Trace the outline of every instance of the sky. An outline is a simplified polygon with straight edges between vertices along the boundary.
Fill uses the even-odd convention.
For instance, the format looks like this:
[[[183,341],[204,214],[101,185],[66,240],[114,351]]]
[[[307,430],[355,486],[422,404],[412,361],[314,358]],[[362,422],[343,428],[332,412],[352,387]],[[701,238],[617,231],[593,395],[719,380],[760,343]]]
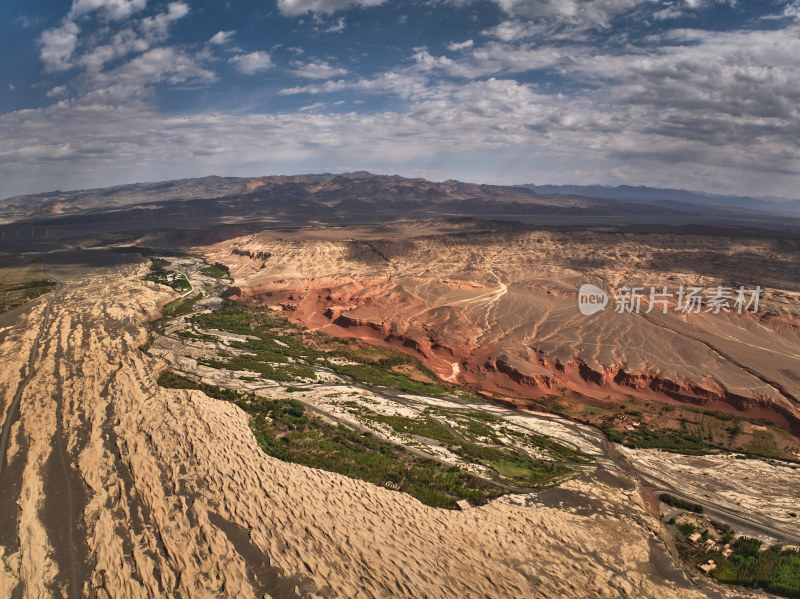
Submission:
[[[0,198],[21,194],[210,175],[247,176],[368,170],[379,173],[490,183],[645,185],[747,195],[800,196],[800,0],[66,0],[4,0],[0,6]]]

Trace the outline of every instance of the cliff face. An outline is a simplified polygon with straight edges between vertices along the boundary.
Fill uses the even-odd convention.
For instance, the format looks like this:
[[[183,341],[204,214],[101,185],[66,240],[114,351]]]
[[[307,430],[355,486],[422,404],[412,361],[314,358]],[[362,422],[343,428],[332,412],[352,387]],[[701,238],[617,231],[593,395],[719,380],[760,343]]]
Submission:
[[[799,271],[792,258],[794,250],[766,240],[656,235],[625,236],[588,233],[502,232],[433,234],[414,236],[410,228],[372,239],[336,239],[317,230],[282,239],[266,234],[237,239],[204,249],[214,259],[230,265],[237,282],[231,297],[282,306],[294,321],[335,335],[358,337],[395,346],[419,356],[443,379],[512,398],[531,400],[572,391],[594,398],[637,398],[727,410],[757,417],[767,417],[798,434],[800,419],[800,317]],[[650,314],[616,313],[612,307],[588,317],[578,311],[577,290],[586,281],[610,292],[621,286],[728,286],[760,284],[763,288],[759,314],[654,312]]]

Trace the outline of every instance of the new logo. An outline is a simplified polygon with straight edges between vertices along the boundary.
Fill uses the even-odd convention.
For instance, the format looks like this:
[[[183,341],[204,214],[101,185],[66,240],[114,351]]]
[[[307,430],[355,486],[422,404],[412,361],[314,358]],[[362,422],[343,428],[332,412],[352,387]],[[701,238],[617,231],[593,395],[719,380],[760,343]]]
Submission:
[[[585,284],[580,287],[578,298],[579,309],[582,314],[588,316],[604,310],[608,302],[608,296],[604,291],[591,284]]]

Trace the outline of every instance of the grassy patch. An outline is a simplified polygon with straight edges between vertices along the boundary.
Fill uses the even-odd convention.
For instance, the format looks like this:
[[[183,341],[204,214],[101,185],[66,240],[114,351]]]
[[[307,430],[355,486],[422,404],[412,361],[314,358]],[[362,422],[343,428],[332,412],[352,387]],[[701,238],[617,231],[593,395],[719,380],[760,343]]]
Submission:
[[[437,385],[412,380],[405,375],[388,371],[383,366],[370,364],[343,364],[330,363],[326,364],[338,374],[352,378],[368,385],[396,388],[409,393],[439,396],[449,392],[447,388]]]
[[[218,279],[225,279],[230,278],[228,269],[224,266],[220,264],[216,264],[204,267],[200,271],[203,275]]]
[[[191,331],[185,330],[181,330],[174,333],[178,336],[184,339],[191,340],[201,341],[206,342],[216,342],[217,340],[216,336],[205,334],[197,334]]]
[[[449,467],[433,460],[420,458],[401,448],[382,441],[367,433],[361,433],[342,426],[331,425],[308,413],[302,404],[294,400],[271,400],[203,384],[169,371],[163,371],[157,381],[163,387],[200,390],[210,396],[234,402],[252,416],[251,429],[265,453],[286,461],[335,472],[379,485],[389,482],[430,506],[454,509],[459,499],[468,499],[479,504],[503,494],[501,490],[454,467]]]
[[[203,297],[202,293],[198,294],[192,295],[177,299],[165,305],[162,309],[162,316],[169,318],[182,316],[190,313],[195,303]]]
[[[56,284],[45,277],[41,261],[35,261],[19,266],[11,266],[0,269],[0,313],[16,308],[53,290]]]
[[[334,338],[323,341],[321,336],[314,336],[291,324],[284,318],[263,310],[253,310],[235,306],[230,306],[210,313],[193,316],[192,322],[201,328],[222,330],[237,334],[255,337],[244,342],[235,342],[231,346],[251,352],[256,357],[229,361],[235,369],[249,369],[259,373],[258,362],[287,362],[289,358],[310,364],[321,362],[328,368],[339,374],[369,385],[391,387],[410,393],[433,395],[441,395],[452,392],[446,387],[414,379],[392,370],[400,366],[407,366],[427,377],[429,372],[418,359],[388,348],[379,348],[363,347],[352,341]],[[358,362],[354,364],[341,364],[336,361]],[[266,378],[274,378],[271,372]]]
[[[262,361],[258,356],[239,355],[225,360],[201,360],[200,362],[207,366],[219,369],[256,372],[261,378],[284,382],[293,382],[302,379],[315,379],[316,375],[310,368],[297,364],[273,364]]]
[[[474,442],[474,438],[468,430],[460,428],[457,431],[430,417],[425,416],[413,418],[400,415],[385,415],[370,410],[355,402],[344,402],[360,419],[385,425],[400,435],[413,435],[436,441],[458,456],[465,460],[488,468],[513,484],[525,487],[540,486],[573,472],[570,467],[547,460],[535,460],[512,447],[489,446],[485,444]],[[465,415],[439,410],[435,412],[454,420],[460,418],[471,418],[473,422],[484,420],[473,414]],[[568,454],[570,450],[548,439],[544,440]],[[480,434],[486,435],[484,429],[479,429]],[[494,417],[486,414],[489,422]]]

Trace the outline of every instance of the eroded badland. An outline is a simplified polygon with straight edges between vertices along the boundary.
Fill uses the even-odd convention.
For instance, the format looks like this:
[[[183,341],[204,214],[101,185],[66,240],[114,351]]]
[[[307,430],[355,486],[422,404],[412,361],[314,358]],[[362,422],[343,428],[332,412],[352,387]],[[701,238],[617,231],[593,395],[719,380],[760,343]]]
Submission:
[[[799,510],[800,282],[796,236],[590,228],[579,230],[440,218],[358,226],[320,225],[280,230],[237,223],[236,230],[135,231],[116,238],[106,230],[88,243],[86,232],[18,252],[7,260],[29,264],[20,290],[48,285],[48,292],[0,315],[0,487],[0,597],[407,597],[766,597],[762,591],[720,584],[696,566],[732,547],[736,535],[788,546],[800,544]],[[578,311],[577,293],[584,282],[609,291],[626,286],[762,287],[760,313],[602,312],[587,318]],[[254,180],[241,194],[263,192],[264,180]],[[679,501],[658,502],[663,492]]]

